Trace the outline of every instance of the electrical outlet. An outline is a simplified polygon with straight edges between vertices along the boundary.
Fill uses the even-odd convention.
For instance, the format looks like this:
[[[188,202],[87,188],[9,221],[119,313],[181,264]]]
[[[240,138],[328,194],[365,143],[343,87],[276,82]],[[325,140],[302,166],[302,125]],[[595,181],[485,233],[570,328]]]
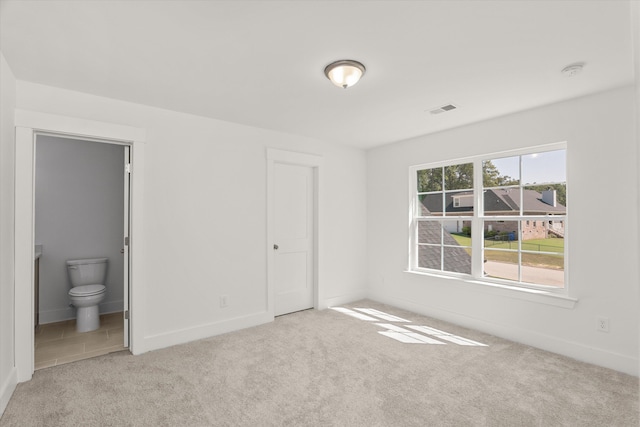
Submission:
[[[226,295],[224,295],[220,297],[220,308],[227,308],[228,306],[228,296]]]
[[[597,318],[597,325],[596,327],[598,331],[603,332],[609,332],[609,320],[607,317],[599,316]]]

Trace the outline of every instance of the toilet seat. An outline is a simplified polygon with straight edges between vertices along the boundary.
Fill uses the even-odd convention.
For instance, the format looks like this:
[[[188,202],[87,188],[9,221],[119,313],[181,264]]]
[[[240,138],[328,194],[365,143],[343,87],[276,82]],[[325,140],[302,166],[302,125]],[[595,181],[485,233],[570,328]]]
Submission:
[[[89,285],[84,285],[75,287],[70,290],[69,293],[70,296],[81,297],[92,296],[104,293],[106,289],[104,285],[96,284]]]

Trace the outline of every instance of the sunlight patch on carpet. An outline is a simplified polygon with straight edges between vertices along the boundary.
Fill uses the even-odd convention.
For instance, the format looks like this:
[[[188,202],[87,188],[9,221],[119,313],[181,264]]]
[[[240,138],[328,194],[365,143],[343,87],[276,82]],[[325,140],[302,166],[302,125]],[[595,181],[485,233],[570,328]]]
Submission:
[[[435,337],[441,340],[444,340],[456,344],[466,346],[487,346],[487,345],[465,338],[454,335],[431,327],[423,326],[408,325],[407,327],[412,329]]]
[[[444,345],[448,343],[464,346],[475,346],[486,347],[488,345],[475,341],[427,326],[407,325],[401,326],[389,323],[374,323],[386,331],[376,331],[380,334],[403,343],[418,344],[427,344]],[[411,323],[411,321],[394,315],[377,310],[368,308],[355,308],[354,310],[342,307],[330,307],[334,310],[361,320],[376,322],[380,320],[384,320],[388,322],[394,322]],[[405,329],[403,326],[410,329]]]
[[[389,321],[400,322],[411,323],[411,321],[401,318],[397,316],[386,313],[375,309],[365,308],[356,308],[354,309],[366,314],[377,317],[383,320]]]
[[[430,338],[420,334],[408,331],[405,333],[393,331],[378,331],[379,334],[389,337],[393,339],[404,343],[419,344],[439,344],[444,345],[445,343]]]
[[[357,312],[346,308],[338,307],[331,307],[331,309],[353,317],[357,318],[361,320],[372,321],[377,321],[378,319],[368,316],[362,313]]]
[[[392,331],[406,333],[411,333],[412,331],[406,329],[396,325],[383,323],[376,323],[376,325],[387,329]]]

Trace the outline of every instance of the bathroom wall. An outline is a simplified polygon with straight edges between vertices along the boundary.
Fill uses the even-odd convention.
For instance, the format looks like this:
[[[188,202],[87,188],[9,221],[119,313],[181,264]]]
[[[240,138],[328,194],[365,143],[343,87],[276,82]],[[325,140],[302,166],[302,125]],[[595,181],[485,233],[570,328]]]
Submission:
[[[71,259],[105,257],[110,258],[106,282],[107,294],[99,309],[103,313],[123,310],[123,259],[121,254],[123,231],[123,184],[124,146],[44,136],[37,136],[36,146],[35,242],[42,245],[42,256],[40,260],[40,324],[75,318],[75,309],[69,306],[68,291],[70,287],[65,261]]]

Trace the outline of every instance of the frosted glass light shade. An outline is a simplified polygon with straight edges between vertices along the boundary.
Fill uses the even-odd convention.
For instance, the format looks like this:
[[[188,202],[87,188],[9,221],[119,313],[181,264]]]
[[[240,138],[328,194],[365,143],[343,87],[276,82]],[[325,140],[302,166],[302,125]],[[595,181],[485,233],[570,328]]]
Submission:
[[[332,83],[337,86],[345,89],[356,84],[365,73],[365,66],[359,62],[351,60],[341,60],[329,64],[325,69],[325,74]]]

